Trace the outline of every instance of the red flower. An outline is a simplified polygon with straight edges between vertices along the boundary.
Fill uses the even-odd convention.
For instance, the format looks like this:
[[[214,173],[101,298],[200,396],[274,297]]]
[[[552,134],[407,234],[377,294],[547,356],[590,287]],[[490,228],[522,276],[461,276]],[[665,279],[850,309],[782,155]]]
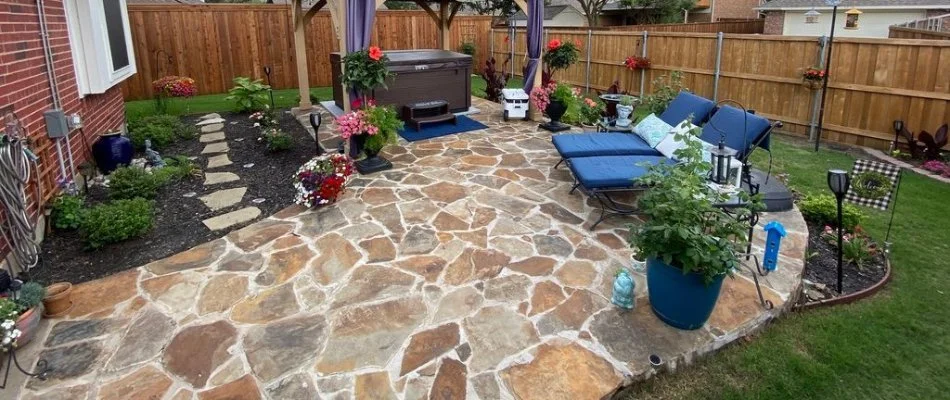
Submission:
[[[508,35],[507,34],[504,38],[504,43],[509,43],[509,39],[510,40]]]
[[[562,45],[562,42],[558,39],[552,39],[548,44],[547,48],[550,51],[556,50],[558,48]]]
[[[575,39],[574,41],[574,45],[578,48],[581,48],[582,46],[581,41],[579,39]]]
[[[362,100],[359,98],[357,98],[351,101],[351,109],[360,109],[362,106]]]
[[[380,48],[376,46],[371,46],[370,48],[369,46],[368,54],[371,59],[375,61],[379,61],[383,55],[383,54]]]

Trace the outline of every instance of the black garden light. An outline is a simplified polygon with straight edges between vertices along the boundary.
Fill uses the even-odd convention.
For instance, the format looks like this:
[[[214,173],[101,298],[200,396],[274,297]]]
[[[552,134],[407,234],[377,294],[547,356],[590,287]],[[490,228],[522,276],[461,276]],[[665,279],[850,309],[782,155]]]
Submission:
[[[829,170],[827,174],[828,186],[835,196],[837,203],[837,290],[840,295],[843,290],[843,286],[842,282],[843,276],[843,252],[842,248],[843,244],[843,230],[842,226],[843,222],[842,203],[845,195],[848,191],[850,186],[850,176],[845,170]]]
[[[899,142],[901,133],[904,127],[904,120],[895,120],[893,123],[893,127],[895,131],[895,138],[892,144],[892,150],[898,150]]]
[[[316,144],[316,155],[319,156],[323,154],[323,150],[319,140],[319,129],[322,122],[322,118],[319,112],[314,111],[310,113],[309,118],[310,123],[314,130],[314,137]]]
[[[716,184],[723,185],[727,184],[730,180],[729,176],[732,165],[733,158],[737,153],[736,151],[725,146],[723,138],[719,143],[717,147],[709,150],[714,162],[714,170],[712,174],[712,179]]]

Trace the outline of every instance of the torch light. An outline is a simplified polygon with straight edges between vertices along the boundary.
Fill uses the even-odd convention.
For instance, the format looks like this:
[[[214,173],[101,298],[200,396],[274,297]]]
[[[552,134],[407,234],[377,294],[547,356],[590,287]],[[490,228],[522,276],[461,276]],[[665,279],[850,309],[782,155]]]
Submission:
[[[845,195],[848,191],[850,186],[850,177],[846,171],[834,169],[836,170],[829,170],[827,174],[828,186],[835,196],[837,204],[837,290],[840,295],[843,290],[842,278],[843,276],[843,262],[842,264],[843,254],[842,248],[843,242],[843,222],[842,203]]]

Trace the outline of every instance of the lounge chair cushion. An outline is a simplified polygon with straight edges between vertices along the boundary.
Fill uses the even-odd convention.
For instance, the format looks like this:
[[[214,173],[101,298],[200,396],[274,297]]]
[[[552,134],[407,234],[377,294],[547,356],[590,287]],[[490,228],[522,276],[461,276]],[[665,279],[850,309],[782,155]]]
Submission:
[[[664,121],[674,126],[682,121],[689,119],[691,123],[699,125],[706,121],[715,106],[714,102],[710,100],[685,91],[681,91],[668,106],[664,112],[659,117]]]
[[[635,134],[619,133],[583,133],[579,134],[561,134],[552,136],[552,142],[561,156],[566,159],[585,157],[609,155],[646,155],[657,156],[661,155],[645,141]]]
[[[725,145],[738,151],[736,158],[744,159],[753,144],[769,131],[770,123],[766,118],[746,112],[732,106],[722,106],[703,127],[700,138],[711,144],[718,144],[725,134]],[[763,142],[762,147],[768,148],[768,144]]]
[[[588,189],[631,188],[638,186],[634,180],[646,173],[650,165],[669,162],[667,158],[660,156],[599,156],[597,157],[587,157],[571,159],[570,167],[574,175],[582,186]]]
[[[644,141],[648,143],[651,148],[654,148],[669,134],[673,127],[669,124],[662,120],[654,114],[650,114],[638,123],[633,129],[634,133],[641,137]]]

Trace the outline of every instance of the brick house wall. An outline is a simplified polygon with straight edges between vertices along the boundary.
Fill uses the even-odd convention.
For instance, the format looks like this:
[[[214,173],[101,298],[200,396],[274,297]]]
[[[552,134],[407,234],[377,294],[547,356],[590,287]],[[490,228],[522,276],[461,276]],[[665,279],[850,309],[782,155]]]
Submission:
[[[927,10],[926,17],[929,18],[935,17],[943,15],[950,14],[950,9],[936,9],[932,10]],[[946,32],[950,32],[950,17],[942,19],[941,27],[941,31]]]
[[[770,11],[765,13],[764,34],[773,35],[783,35],[784,29],[785,11]]]
[[[761,5],[762,0],[717,0],[713,3],[712,18],[717,21],[724,19],[754,19],[759,17],[759,12],[754,9]]]
[[[10,106],[23,124],[31,139],[31,148],[39,157],[39,170],[34,169],[34,174],[39,173],[45,199],[35,199],[33,187],[28,190],[31,209],[34,215],[39,206],[55,194],[60,173],[55,146],[46,136],[46,127],[42,112],[53,108],[52,92],[47,77],[47,67],[41,39],[38,12],[35,0],[0,0],[0,109]],[[53,55],[54,72],[63,109],[66,114],[79,113],[83,120],[83,129],[72,131],[69,137],[74,160],[77,167],[90,157],[86,143],[91,146],[99,134],[120,128],[124,122],[124,105],[120,85],[113,86],[104,93],[80,97],[70,48],[65,11],[62,0],[45,0],[45,10],[50,43]],[[5,254],[6,245],[0,237],[0,250]],[[64,159],[67,159],[63,142]]]

